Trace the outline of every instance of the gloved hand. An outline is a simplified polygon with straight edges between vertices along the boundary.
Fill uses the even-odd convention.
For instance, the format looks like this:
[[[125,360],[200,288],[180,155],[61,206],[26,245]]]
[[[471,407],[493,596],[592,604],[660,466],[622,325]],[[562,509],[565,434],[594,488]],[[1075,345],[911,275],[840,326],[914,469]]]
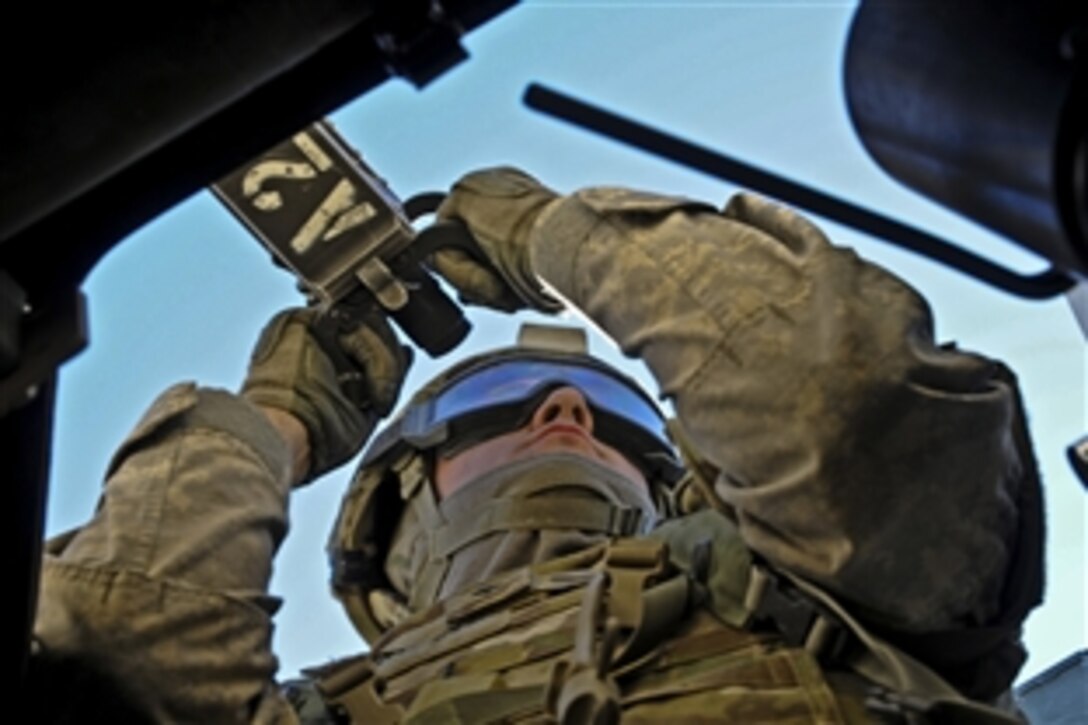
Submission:
[[[464,222],[494,269],[482,265],[460,249],[446,249],[438,251],[430,262],[436,271],[458,290],[462,301],[512,312],[528,307],[543,312],[557,312],[563,305],[545,292],[532,270],[529,251],[529,234],[533,223],[547,204],[558,198],[557,194],[521,171],[508,167],[498,167],[469,173],[456,182],[436,213],[438,221],[455,220]]]
[[[395,334],[383,316],[376,311],[366,314],[362,323],[347,325],[312,308],[292,308],[276,314],[262,332],[253,352],[241,394],[256,405],[288,412],[302,423],[308,433],[311,466],[299,484],[305,484],[346,461],[359,451],[379,419],[393,409],[411,360],[411,349],[399,344]]]

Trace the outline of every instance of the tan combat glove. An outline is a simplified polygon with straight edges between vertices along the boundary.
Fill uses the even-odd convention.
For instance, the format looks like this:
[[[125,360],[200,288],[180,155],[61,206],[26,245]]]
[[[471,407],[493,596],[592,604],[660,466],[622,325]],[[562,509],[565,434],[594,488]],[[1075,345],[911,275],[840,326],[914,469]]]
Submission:
[[[277,313],[263,330],[255,347],[241,392],[251,403],[291,413],[305,427],[309,440],[310,469],[298,484],[303,485],[350,459],[359,451],[379,419],[393,409],[411,360],[411,350],[399,344],[395,334],[379,312],[368,313],[361,324],[343,325],[313,309],[293,308]]]
[[[511,167],[498,167],[469,173],[456,182],[437,212],[438,221],[455,220],[464,222],[494,269],[489,269],[462,251],[453,249],[439,251],[432,261],[435,270],[459,291],[462,301],[512,312],[528,307],[543,312],[556,312],[562,309],[562,304],[546,293],[532,270],[529,249],[530,230],[543,209],[559,195],[524,173]]]

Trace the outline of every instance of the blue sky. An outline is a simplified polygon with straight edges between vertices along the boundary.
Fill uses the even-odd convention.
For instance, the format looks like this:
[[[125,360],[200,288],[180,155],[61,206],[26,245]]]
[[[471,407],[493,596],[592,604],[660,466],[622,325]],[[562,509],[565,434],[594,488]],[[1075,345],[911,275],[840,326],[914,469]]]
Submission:
[[[723,203],[736,188],[533,113],[519,101],[526,85],[535,80],[901,219],[1028,273],[1045,266],[1037,257],[926,200],[889,178],[869,159],[850,128],[841,88],[841,57],[854,2],[569,2],[527,0],[464,39],[471,58],[422,91],[395,79],[330,115],[336,126],[404,199],[422,191],[443,190],[467,170],[497,164],[516,164],[562,192],[586,185],[622,185]],[[166,386],[183,379],[236,390],[257,332],[277,309],[302,303],[293,282],[211,194],[204,191],[183,202],[114,248],[87,279],[91,345],[62,368],[46,532],[53,534],[83,522],[93,510],[108,458],[150,401]],[[1030,656],[1023,679],[1086,645],[1085,582],[1087,501],[1064,459],[1064,447],[1087,430],[1085,345],[1066,300],[1025,302],[910,253],[815,218],[834,240],[895,271],[922,291],[933,305],[939,338],[1007,361],[1020,375],[1045,480],[1048,514],[1048,599],[1027,623]],[[351,468],[350,464],[295,495],[290,508],[292,530],[278,558],[272,589],[286,601],[277,618],[276,646],[284,676],[363,647],[327,591],[324,543]],[[512,342],[519,320],[540,318],[473,310],[474,329],[464,348],[437,362],[420,352],[406,388],[411,389],[464,353]],[[619,356],[606,340],[594,338],[593,349],[653,386],[641,365]]]

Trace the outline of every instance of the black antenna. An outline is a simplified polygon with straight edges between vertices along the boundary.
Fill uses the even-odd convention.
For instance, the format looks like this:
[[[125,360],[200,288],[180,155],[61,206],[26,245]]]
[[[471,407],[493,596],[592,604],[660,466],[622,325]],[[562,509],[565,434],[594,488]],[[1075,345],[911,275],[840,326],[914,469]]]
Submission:
[[[722,180],[759,192],[942,263],[970,276],[1017,296],[1030,299],[1045,299],[1060,295],[1075,286],[1076,280],[1054,267],[1034,275],[1021,275],[931,234],[794,181],[649,127],[533,82],[527,88],[522,100],[530,108]]]

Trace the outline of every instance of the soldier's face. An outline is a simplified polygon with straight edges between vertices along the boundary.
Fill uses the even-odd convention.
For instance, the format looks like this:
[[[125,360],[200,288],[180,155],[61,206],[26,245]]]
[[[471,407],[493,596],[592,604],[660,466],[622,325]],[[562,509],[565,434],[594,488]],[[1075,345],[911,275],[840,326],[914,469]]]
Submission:
[[[593,431],[593,417],[585,398],[577,388],[568,386],[556,389],[544,399],[534,412],[529,422],[517,430],[488,439],[449,458],[437,458],[435,473],[435,481],[439,496],[444,498],[471,481],[505,464],[549,453],[573,453],[605,465],[629,479],[633,485],[648,488],[645,476],[622,453],[595,437]]]

